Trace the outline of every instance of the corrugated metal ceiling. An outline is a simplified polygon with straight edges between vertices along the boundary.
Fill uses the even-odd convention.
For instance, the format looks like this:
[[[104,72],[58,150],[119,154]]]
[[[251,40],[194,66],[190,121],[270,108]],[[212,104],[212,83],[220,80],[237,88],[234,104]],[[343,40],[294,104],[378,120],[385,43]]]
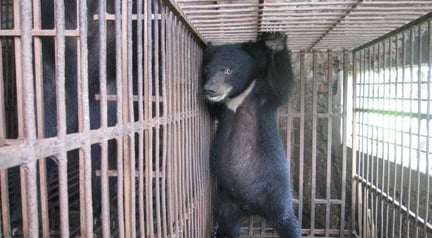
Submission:
[[[287,33],[289,48],[297,50],[320,49],[324,48],[339,49],[343,48],[350,49],[357,47],[400,27],[432,11],[432,0],[415,1],[411,0],[299,0],[257,0],[227,1],[171,0],[173,4],[177,6],[181,13],[205,42],[210,41],[215,44],[230,43],[255,40],[259,32],[272,31],[283,31]]]

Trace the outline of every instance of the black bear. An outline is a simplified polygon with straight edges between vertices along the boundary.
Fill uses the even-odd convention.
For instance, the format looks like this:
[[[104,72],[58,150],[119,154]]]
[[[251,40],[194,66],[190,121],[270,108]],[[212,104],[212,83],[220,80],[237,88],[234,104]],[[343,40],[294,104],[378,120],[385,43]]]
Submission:
[[[257,214],[269,221],[281,237],[301,237],[300,228],[293,209],[289,170],[282,141],[279,134],[276,115],[278,107],[287,101],[293,78],[290,60],[290,56],[286,47],[286,36],[282,33],[264,33],[257,42],[252,42],[214,46],[209,44],[204,53],[203,60],[204,95],[209,102],[209,110],[218,120],[218,126],[211,152],[211,167],[212,173],[215,177],[217,190],[214,207],[215,211],[215,224],[214,237],[240,237],[240,219],[245,216]]]

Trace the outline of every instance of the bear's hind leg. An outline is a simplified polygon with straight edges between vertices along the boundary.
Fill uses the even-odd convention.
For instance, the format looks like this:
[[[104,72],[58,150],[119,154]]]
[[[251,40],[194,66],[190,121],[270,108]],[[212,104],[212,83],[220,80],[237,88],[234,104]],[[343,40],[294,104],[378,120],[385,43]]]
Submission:
[[[301,233],[299,225],[296,217],[293,211],[291,214],[287,214],[283,216],[278,217],[277,219],[272,222],[275,229],[281,238],[299,238],[301,237]]]
[[[299,223],[292,206],[291,202],[284,202],[278,206],[274,203],[272,207],[268,207],[264,215],[264,218],[271,223],[273,227],[277,232],[281,238],[301,238],[301,231]]]
[[[238,238],[240,235],[240,220],[242,216],[242,213],[239,207],[233,202],[222,194],[219,193],[216,201],[215,208],[215,224],[213,233],[212,238]]]

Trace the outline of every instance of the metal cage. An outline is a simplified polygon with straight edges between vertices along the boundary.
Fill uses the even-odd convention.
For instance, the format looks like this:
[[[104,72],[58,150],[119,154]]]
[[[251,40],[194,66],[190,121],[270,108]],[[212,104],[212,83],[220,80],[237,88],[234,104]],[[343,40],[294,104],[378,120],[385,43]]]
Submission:
[[[345,0],[337,1],[243,0],[239,1],[157,0],[101,0],[95,1],[1,0],[0,31],[0,237],[179,237],[194,238],[209,237],[212,231],[212,184],[208,158],[215,123],[208,114],[201,94],[200,67],[203,49],[208,42],[219,44],[254,40],[264,31],[282,31],[287,33],[296,83],[288,104],[280,108],[278,121],[290,165],[295,207],[304,237],[432,237],[431,143],[432,1]],[[242,222],[241,237],[278,237],[264,219],[251,216]]]

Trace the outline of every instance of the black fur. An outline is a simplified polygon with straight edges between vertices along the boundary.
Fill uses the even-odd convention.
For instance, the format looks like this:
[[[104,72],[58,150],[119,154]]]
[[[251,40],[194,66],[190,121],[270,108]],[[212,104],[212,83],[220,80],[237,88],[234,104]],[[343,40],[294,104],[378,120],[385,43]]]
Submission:
[[[214,46],[210,45],[205,51],[203,61],[203,73],[205,81],[205,95],[209,98],[216,97],[214,92],[222,84],[229,84],[232,88],[225,100],[210,104],[211,113],[215,115],[219,122],[211,153],[211,168],[217,184],[217,193],[215,201],[215,237],[239,237],[240,231],[240,219],[245,216],[257,214],[263,217],[271,223],[281,237],[300,237],[300,228],[293,209],[289,171],[284,149],[278,130],[276,114],[278,107],[287,101],[293,78],[289,53],[286,48],[286,37],[283,33],[265,34],[258,42]],[[228,108],[227,104],[250,86],[255,79],[255,83],[250,93],[235,111]],[[219,73],[226,68],[232,69],[229,75]]]

